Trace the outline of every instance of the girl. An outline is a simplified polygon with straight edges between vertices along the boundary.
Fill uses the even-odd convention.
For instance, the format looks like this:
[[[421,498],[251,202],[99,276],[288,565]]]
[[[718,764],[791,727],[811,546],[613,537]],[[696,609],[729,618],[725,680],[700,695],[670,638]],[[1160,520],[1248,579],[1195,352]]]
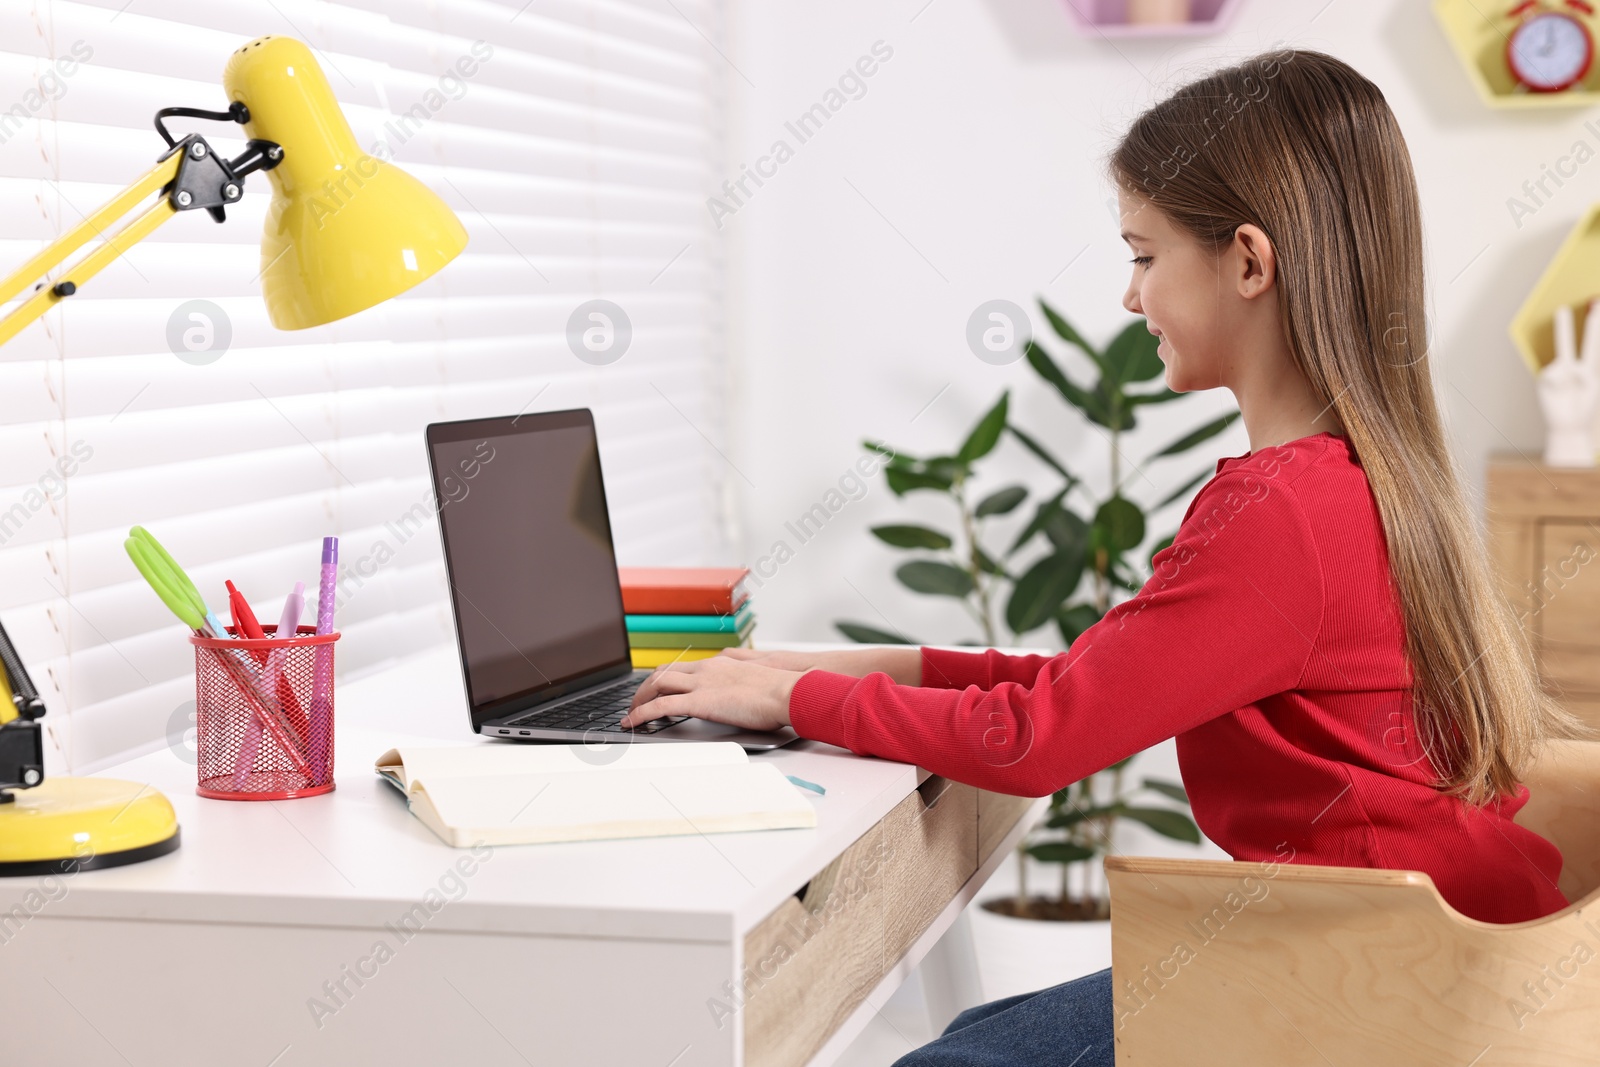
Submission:
[[[1316,51],[1278,49],[1199,79],[1137,118],[1108,161],[1134,266],[1123,306],[1146,317],[1172,390],[1230,389],[1240,409],[1252,450],[1218,461],[1143,588],[1054,657],[912,649],[868,649],[817,654],[739,650],[657,671],[639,690],[625,725],[685,714],[757,729],[791,725],[799,734],[1012,795],[1043,796],[1172,736],[1198,825],[1235,859],[1423,870],[1459,913],[1502,924],[1541,917],[1569,905],[1556,885],[1563,860],[1554,845],[1512,822],[1529,795],[1518,779],[1544,738],[1594,736],[1541,689],[1529,646],[1491,571],[1440,423],[1426,346],[1421,215],[1407,147],[1380,90],[1343,62]],[[945,1064],[1112,1064],[1115,1019],[1109,971],[965,1011],[935,1041],[902,1057],[899,1067]]]

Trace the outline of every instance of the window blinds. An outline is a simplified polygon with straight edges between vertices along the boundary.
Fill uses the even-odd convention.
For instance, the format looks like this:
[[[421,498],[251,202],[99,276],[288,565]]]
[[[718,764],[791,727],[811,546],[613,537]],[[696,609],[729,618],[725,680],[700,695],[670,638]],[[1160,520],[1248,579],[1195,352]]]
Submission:
[[[341,536],[340,678],[450,639],[449,611],[421,430],[430,421],[586,406],[596,411],[615,540],[623,564],[704,563],[726,558],[728,469],[712,443],[725,440],[720,251],[704,200],[722,173],[721,11],[714,0],[390,0],[147,0],[82,3],[37,1],[0,4],[0,270],[7,273],[150,167],[163,147],[150,122],[163,105],[223,110],[222,69],[232,50],[265,33],[294,36],[312,47],[363,148],[403,167],[449,202],[471,234],[466,252],[432,279],[398,298],[326,327],[283,333],[270,326],[259,292],[259,242],[271,185],[255,174],[221,226],[199,211],[180,214],[0,350],[0,613],[46,699],[51,773],[81,772],[182,737],[193,701],[193,654],[182,629],[137,576],[121,547],[130,524],[147,525],[189,571],[215,611],[225,609],[223,579],[232,579],[269,621],[296,579],[314,589],[321,536]],[[576,309],[598,297],[622,307],[633,332],[626,352],[609,364],[578,357],[567,336]],[[175,137],[196,130],[231,158],[245,146],[239,126],[176,118]]]

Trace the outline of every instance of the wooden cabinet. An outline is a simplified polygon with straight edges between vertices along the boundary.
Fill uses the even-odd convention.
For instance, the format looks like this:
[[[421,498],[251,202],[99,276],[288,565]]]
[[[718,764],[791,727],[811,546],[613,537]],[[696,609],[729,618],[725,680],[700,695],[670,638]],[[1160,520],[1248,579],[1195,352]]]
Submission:
[[[1486,505],[1490,551],[1504,590],[1535,647],[1544,686],[1580,715],[1600,727],[1600,468],[1556,468],[1516,454],[1495,454],[1490,457],[1486,480]]]

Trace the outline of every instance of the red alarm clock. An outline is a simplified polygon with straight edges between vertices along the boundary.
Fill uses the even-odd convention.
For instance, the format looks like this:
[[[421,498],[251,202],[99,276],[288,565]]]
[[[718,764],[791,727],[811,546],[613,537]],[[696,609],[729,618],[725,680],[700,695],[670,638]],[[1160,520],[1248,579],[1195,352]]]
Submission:
[[[1507,37],[1506,62],[1515,80],[1532,92],[1558,92],[1578,83],[1588,72],[1594,56],[1594,42],[1586,22],[1566,12],[1547,8],[1538,0],[1525,0],[1507,12],[1507,17],[1523,19]],[[1565,0],[1566,6],[1591,17],[1595,9],[1585,0]]]

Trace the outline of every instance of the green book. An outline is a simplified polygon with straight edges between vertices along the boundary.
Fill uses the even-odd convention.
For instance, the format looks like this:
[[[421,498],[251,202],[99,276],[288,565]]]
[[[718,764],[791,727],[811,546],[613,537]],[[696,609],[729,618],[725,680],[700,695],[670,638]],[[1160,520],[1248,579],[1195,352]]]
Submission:
[[[723,648],[736,647],[746,643],[755,626],[752,620],[738,632],[678,631],[629,631],[629,643],[631,648]]]
[[[625,616],[626,628],[631,632],[663,632],[677,634],[686,632],[701,633],[734,633],[745,629],[753,618],[748,602],[732,615],[709,614],[701,615],[629,614]]]

